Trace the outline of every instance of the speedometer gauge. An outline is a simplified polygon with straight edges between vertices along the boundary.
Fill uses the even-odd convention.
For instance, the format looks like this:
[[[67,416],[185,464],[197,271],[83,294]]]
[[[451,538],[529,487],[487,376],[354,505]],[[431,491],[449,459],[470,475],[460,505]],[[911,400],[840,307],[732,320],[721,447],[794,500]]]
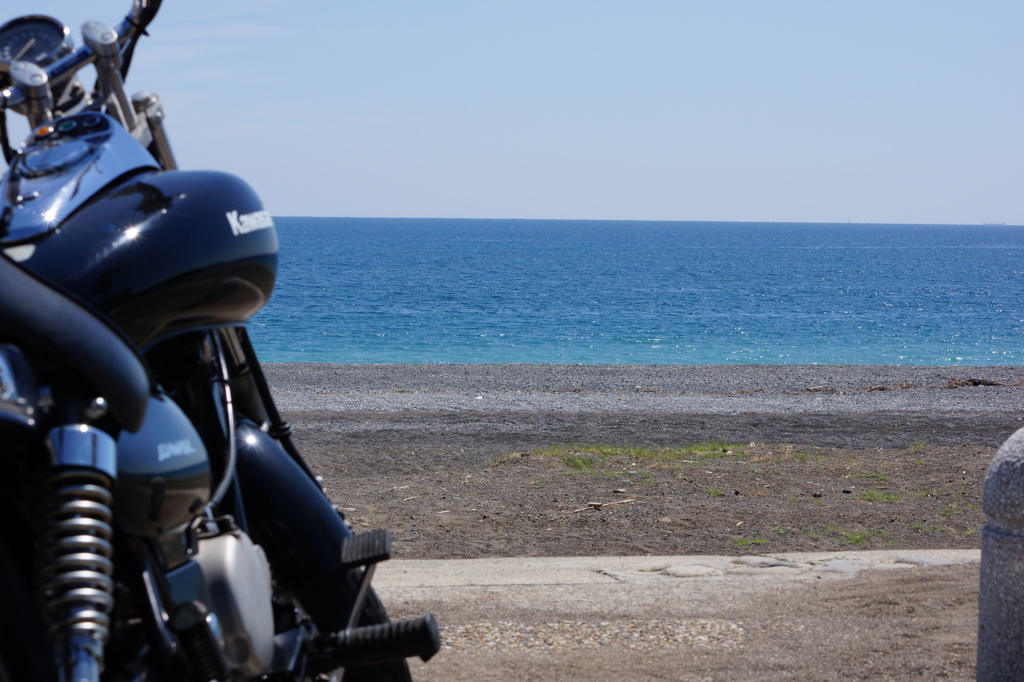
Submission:
[[[13,61],[27,61],[42,66],[49,64],[71,50],[70,30],[54,18],[41,15],[32,15],[17,18],[8,22],[0,27],[0,72],[8,72]]]

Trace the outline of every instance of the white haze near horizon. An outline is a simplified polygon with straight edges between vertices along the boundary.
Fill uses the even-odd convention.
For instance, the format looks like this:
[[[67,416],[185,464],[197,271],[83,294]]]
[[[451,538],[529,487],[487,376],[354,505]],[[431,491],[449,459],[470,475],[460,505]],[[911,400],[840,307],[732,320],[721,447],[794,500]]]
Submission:
[[[915,0],[835,3],[806,0],[695,2],[684,0],[472,0],[299,3],[276,0],[167,0],[138,51],[128,90],[149,89],[164,96],[170,134],[182,168],[223,169],[248,179],[273,215],[909,223],[1024,223],[1023,42],[1024,4],[1016,0],[963,1]],[[77,38],[82,21],[93,17],[115,25],[129,6],[126,0],[41,0],[7,12],[50,14],[68,22]]]

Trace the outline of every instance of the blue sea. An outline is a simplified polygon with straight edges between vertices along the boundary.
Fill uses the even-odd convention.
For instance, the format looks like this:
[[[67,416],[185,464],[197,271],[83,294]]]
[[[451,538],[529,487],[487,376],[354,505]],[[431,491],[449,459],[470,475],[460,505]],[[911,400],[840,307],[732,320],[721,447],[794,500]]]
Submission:
[[[433,219],[293,218],[275,218],[281,243],[278,281],[272,300],[249,324],[260,358],[272,362],[403,363],[559,363],[703,364],[712,363],[961,365],[1024,365],[1024,227],[992,225],[981,226]]]

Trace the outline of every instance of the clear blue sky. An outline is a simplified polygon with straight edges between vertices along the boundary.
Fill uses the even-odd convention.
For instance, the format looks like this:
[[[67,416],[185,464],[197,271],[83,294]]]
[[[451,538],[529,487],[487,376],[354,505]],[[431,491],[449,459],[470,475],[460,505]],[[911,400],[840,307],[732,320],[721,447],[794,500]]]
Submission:
[[[149,89],[164,96],[170,133],[182,168],[225,169],[249,180],[273,215],[958,223],[1001,222],[1024,225],[1024,1],[864,0],[843,3],[818,0],[484,0],[289,2],[278,0],[167,0],[138,51],[128,90]],[[76,28],[89,17],[116,24],[129,5],[128,0],[46,0],[24,4],[24,12],[50,13]]]

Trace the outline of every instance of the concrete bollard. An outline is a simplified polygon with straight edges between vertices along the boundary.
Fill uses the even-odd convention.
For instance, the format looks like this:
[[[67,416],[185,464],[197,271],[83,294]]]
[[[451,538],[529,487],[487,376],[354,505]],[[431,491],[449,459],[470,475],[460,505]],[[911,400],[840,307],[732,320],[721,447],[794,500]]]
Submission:
[[[989,466],[983,489],[983,508],[989,520],[982,531],[979,606],[977,666],[976,678],[982,681],[1009,680],[1024,680],[1024,429],[1020,429],[1007,439],[997,452]]]

